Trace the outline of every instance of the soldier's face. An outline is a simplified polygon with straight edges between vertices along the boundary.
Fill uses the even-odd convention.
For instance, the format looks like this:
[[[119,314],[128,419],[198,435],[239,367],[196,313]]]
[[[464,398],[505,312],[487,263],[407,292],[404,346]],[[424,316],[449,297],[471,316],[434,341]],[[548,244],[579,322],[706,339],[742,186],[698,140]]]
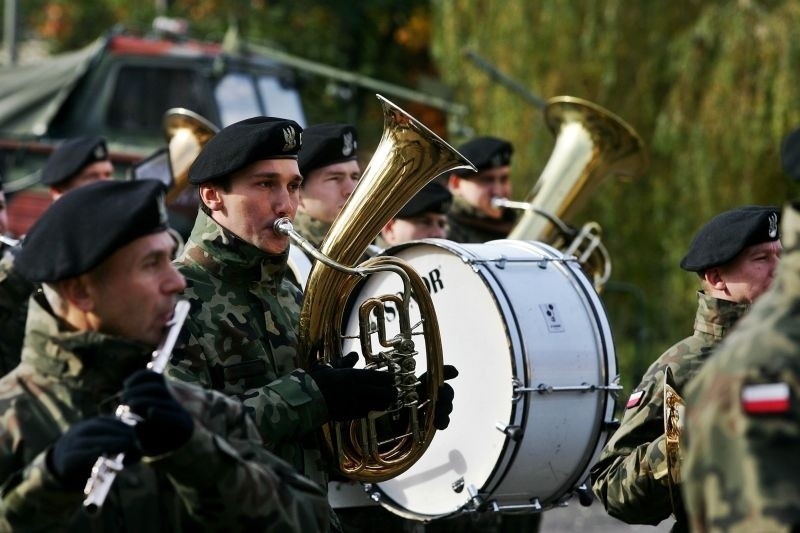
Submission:
[[[185,289],[185,280],[172,263],[176,245],[170,234],[166,231],[141,237],[122,247],[91,272],[85,275],[87,296],[90,300],[90,321],[94,330],[156,346],[164,335],[166,326],[172,315],[177,295]]]
[[[311,171],[304,178],[303,186],[300,191],[300,198],[299,211],[325,223],[332,223],[342,208],[356,186],[361,175],[360,167],[357,161],[347,161],[330,165]]]
[[[7,206],[5,197],[4,192],[0,191],[0,235],[7,233],[8,227]]]
[[[463,179],[455,175],[450,175],[449,186],[452,193],[461,197],[484,214],[492,218],[500,218],[502,214],[502,208],[492,206],[491,202],[492,198],[509,198],[511,194],[510,167],[506,166],[485,170]]]
[[[273,225],[278,218],[287,217],[293,220],[298,206],[300,185],[303,182],[295,159],[269,159],[255,162],[232,176],[229,190],[225,191],[219,186],[202,186],[200,192],[202,200],[209,208],[215,221],[245,241],[268,253],[277,254],[284,252],[289,245],[289,238],[274,232]]]
[[[55,200],[64,194],[80,187],[97,181],[106,180],[113,178],[114,167],[111,161],[98,161],[84,167],[81,172],[67,181],[55,187],[51,188],[51,197]]]
[[[382,236],[390,246],[403,243],[413,240],[428,238],[445,238],[447,233],[447,216],[439,213],[424,213],[424,214],[408,219],[395,218],[385,225],[382,231]]]
[[[782,251],[782,247],[779,241],[775,241],[754,245],[746,248],[732,261],[727,264],[717,268],[726,293],[729,297],[727,299],[740,303],[751,303],[767,290],[772,283],[777,265]]]

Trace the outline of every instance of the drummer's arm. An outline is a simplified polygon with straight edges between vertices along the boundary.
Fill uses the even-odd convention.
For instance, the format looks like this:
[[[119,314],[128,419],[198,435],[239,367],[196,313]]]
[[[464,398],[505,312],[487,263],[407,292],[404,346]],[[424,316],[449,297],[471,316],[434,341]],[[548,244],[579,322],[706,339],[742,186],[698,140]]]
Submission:
[[[592,467],[591,474],[594,492],[609,514],[627,523],[656,524],[672,515],[672,505],[666,474],[665,443],[662,412],[662,402],[654,399],[662,398],[663,392],[656,380],[648,385],[643,382],[637,390],[643,391],[643,396],[637,405],[626,410],[622,423],[603,450],[599,461]]]

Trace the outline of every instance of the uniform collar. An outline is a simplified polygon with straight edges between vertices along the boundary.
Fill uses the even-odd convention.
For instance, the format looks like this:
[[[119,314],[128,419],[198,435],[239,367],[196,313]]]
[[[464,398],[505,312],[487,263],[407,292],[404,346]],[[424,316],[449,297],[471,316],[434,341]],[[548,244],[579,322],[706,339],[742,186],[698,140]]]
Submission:
[[[231,283],[249,284],[264,281],[281,281],[286,273],[289,251],[288,247],[282,254],[270,254],[243,240],[216,222],[202,210],[199,210],[195,224],[186,247],[178,262],[183,262],[188,258],[199,264],[217,277]]]
[[[744,303],[736,303],[731,301],[719,299],[705,294],[703,291],[698,291],[698,306],[694,326],[695,330],[704,333],[713,335],[721,339],[749,309],[751,305]]]
[[[34,367],[38,373],[65,382],[74,388],[83,389],[101,397],[115,393],[121,389],[123,380],[134,371],[145,368],[152,355],[153,348],[137,342],[96,332],[78,332],[53,314],[41,291],[30,300],[25,339],[22,354],[22,361]]]

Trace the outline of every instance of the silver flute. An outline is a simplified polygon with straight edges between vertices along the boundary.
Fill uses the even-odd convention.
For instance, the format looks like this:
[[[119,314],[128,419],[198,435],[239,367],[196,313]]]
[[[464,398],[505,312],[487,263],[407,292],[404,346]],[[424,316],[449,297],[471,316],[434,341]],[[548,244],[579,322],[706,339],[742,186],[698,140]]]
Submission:
[[[124,468],[124,453],[119,453],[112,457],[104,455],[98,458],[93,467],[84,489],[85,498],[83,502],[84,509],[90,514],[96,514],[104,503],[118,472]],[[153,352],[151,361],[147,365],[148,369],[159,374],[163,372],[169,360],[181,329],[188,315],[190,304],[185,300],[180,300],[176,303],[172,319],[167,325],[169,329],[159,346]],[[115,412],[115,416],[124,423],[134,427],[142,419],[131,411],[129,406],[123,404],[118,406]]]

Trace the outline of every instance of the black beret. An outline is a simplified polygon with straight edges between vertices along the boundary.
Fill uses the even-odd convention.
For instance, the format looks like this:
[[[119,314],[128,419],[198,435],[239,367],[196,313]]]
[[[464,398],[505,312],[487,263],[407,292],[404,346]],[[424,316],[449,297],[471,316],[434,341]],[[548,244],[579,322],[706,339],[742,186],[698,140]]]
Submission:
[[[513,147],[511,143],[503,139],[488,137],[478,137],[459,146],[457,150],[473,164],[478,172],[489,169],[506,166],[510,165],[513,152]],[[472,170],[460,170],[456,172],[459,176],[468,177],[475,174]]]
[[[101,137],[95,136],[85,136],[64,141],[55,149],[46,162],[41,174],[41,182],[46,185],[51,186],[60,184],[79,174],[82,169],[95,162],[108,160],[109,156],[105,140]]]
[[[189,169],[189,181],[194,184],[201,184],[221,178],[242,169],[252,163],[260,160],[275,159],[296,158],[301,145],[302,128],[293,120],[260,116],[247,119],[227,126],[212,137],[206,144]]]
[[[450,207],[452,199],[452,195],[449,190],[437,181],[430,181],[397,213],[396,218],[410,218],[430,212],[441,214],[446,214]]]
[[[781,161],[784,172],[795,180],[800,181],[800,128],[798,128],[788,134],[783,140],[781,148]]]
[[[773,206],[743,206],[717,215],[702,227],[694,237],[687,253],[680,263],[681,269],[701,273],[710,268],[724,264],[735,258],[741,251],[750,246],[779,239],[779,230],[780,210]]]
[[[120,248],[140,237],[167,229],[167,217],[164,198],[165,188],[159,180],[143,179],[134,181],[109,180],[97,182],[80,187],[59,199],[44,212],[26,235],[15,264],[23,276],[33,282],[50,282],[71,278],[92,270]]]
[[[305,177],[313,170],[333,164],[357,159],[357,131],[353,125],[341,123],[326,123],[309,126],[303,131],[303,145],[298,155],[298,165],[301,174]]]

